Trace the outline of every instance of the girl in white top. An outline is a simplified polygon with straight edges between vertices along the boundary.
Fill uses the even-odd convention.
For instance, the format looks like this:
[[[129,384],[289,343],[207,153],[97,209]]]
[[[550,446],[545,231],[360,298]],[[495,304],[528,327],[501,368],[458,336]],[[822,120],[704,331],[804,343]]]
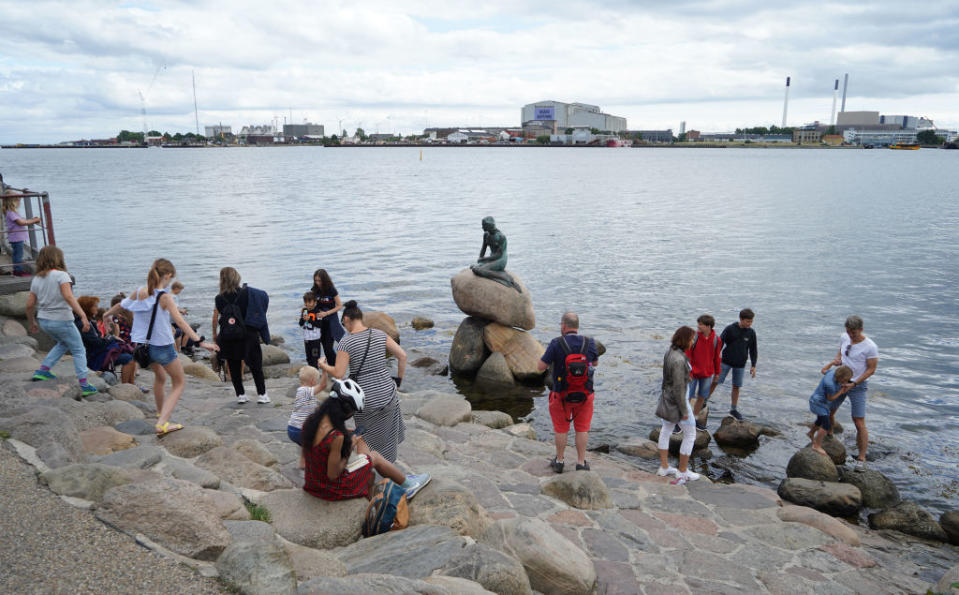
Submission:
[[[155,375],[154,394],[158,414],[156,433],[158,437],[183,428],[182,424],[170,423],[170,416],[185,388],[185,379],[182,365],[177,357],[171,326],[171,321],[203,348],[213,351],[219,351],[215,343],[199,342],[201,338],[183,318],[167,288],[176,276],[176,269],[170,261],[160,258],[154,262],[148,274],[146,288],[140,287],[130,296],[109,309],[103,317],[108,319],[122,308],[132,311],[134,318],[131,335],[132,341],[139,344],[149,344],[150,366]],[[156,317],[149,340],[146,339],[154,306],[158,302]],[[165,384],[167,373],[170,377],[172,385],[169,395],[165,396]]]

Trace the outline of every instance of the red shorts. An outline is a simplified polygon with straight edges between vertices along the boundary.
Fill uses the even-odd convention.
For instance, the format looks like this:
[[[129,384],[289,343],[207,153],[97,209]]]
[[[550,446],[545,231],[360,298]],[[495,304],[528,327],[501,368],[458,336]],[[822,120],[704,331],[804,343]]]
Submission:
[[[590,394],[585,401],[578,403],[565,403],[558,393],[551,392],[549,398],[549,410],[555,433],[565,433],[569,431],[571,419],[576,432],[589,432],[593,411],[594,394]]]

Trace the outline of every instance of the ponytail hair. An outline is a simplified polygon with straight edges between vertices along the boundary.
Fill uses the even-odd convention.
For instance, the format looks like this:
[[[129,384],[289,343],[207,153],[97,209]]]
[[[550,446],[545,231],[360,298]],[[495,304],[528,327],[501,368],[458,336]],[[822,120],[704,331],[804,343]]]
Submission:
[[[344,305],[343,313],[342,317],[345,318],[362,321],[363,317],[363,312],[358,306],[356,300],[349,300]]]
[[[174,266],[169,260],[162,258],[158,258],[153,263],[147,277],[147,294],[152,295],[154,291],[159,285],[163,277],[168,274],[176,275],[176,270]]]
[[[348,459],[352,450],[352,440],[351,433],[345,426],[345,420],[351,418],[353,413],[346,413],[342,399],[327,397],[307,419],[304,423],[301,432],[301,446],[304,457],[313,447],[318,429],[324,417],[328,417],[333,428],[343,434],[344,438],[340,453],[342,458]],[[321,471],[325,473],[326,469]]]

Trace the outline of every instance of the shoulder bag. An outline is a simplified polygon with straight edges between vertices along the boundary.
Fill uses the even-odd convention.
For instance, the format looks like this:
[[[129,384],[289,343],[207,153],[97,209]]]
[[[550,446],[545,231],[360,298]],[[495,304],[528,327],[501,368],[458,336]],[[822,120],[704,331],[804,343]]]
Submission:
[[[145,342],[136,346],[133,352],[133,358],[141,368],[145,368],[149,367],[151,360],[149,350],[149,341],[152,335],[152,331],[157,313],[159,302],[162,292],[155,295],[157,296],[153,307]]]
[[[370,347],[372,336],[372,329],[368,329],[368,339],[364,353],[363,357],[357,370],[356,373],[349,375],[352,379],[358,383],[361,375],[362,369],[365,363]]]

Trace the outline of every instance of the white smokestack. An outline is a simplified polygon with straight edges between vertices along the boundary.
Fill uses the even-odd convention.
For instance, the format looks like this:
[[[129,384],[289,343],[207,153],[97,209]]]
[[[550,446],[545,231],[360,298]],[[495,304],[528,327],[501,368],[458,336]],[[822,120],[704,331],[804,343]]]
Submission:
[[[848,83],[848,78],[849,76],[847,72],[844,76],[844,81],[843,86],[841,107],[840,112],[845,112],[846,99]]]
[[[836,107],[838,95],[839,79],[835,79],[831,115],[830,124],[835,126],[836,120]]]
[[[782,121],[782,127],[785,128],[787,119],[788,107],[789,93],[790,81],[790,77],[787,76],[786,83],[784,103],[784,107]]]

